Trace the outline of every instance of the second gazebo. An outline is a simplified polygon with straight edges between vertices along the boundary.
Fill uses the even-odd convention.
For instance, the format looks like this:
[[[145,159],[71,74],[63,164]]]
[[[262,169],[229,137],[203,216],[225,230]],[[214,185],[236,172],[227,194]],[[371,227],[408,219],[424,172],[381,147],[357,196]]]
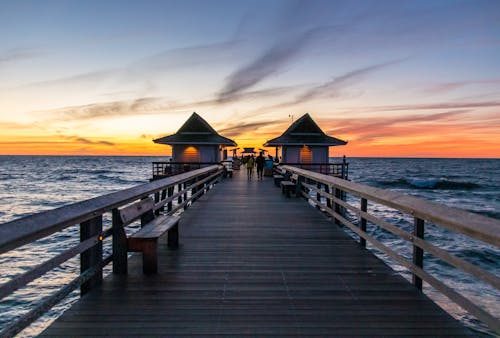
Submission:
[[[309,114],[305,114],[293,123],[281,136],[267,141],[264,145],[266,147],[276,147],[276,154],[278,157],[278,149],[281,148],[281,157],[280,162],[284,164],[299,165],[313,170],[320,165],[325,165],[329,163],[329,146],[339,146],[347,144],[348,142],[326,135],[314,121]]]

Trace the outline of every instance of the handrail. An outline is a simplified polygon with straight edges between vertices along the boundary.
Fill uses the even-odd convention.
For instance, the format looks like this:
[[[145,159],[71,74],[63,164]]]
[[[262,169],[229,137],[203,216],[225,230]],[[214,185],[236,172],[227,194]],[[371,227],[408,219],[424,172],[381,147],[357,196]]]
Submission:
[[[211,172],[218,168],[217,164],[212,166],[169,177],[149,183],[108,194],[72,204],[55,209],[14,220],[0,225],[0,254],[5,252],[47,236],[63,229],[69,226],[91,219],[100,214],[110,211],[114,208],[144,197],[157,192],[163,189],[167,186],[183,183],[190,180],[195,177]]]
[[[300,176],[307,177],[323,184],[333,185],[342,190],[378,203],[384,204],[388,206],[399,210],[416,217],[421,218],[440,225],[450,230],[457,231],[468,236],[475,238],[498,247],[500,246],[500,222],[494,219],[437,203],[412,196],[388,190],[368,186],[334,177],[323,175],[305,170],[290,166],[282,166],[288,171],[296,173]]]
[[[170,215],[182,208],[186,208],[220,179],[223,172],[221,165],[213,165],[207,167],[172,176],[116,192],[11,221],[0,225],[0,253],[4,253],[62,230],[70,226],[80,225],[80,242],[42,263],[0,285],[0,299],[7,296],[77,255],[80,254],[80,275],[52,294],[42,299],[28,312],[10,322],[0,333],[0,337],[10,337],[18,333],[75,289],[80,287],[82,295],[102,281],[102,268],[112,261],[114,273],[125,273],[127,262],[126,247],[116,245],[117,234],[125,232],[122,228],[110,227],[103,231],[103,214],[108,213],[116,214],[119,208],[152,195],[155,201],[155,213],[163,212]],[[103,258],[103,239],[113,235],[113,253]],[[172,202],[177,197],[177,205],[173,206]],[[118,224],[114,218],[111,225]]]
[[[492,286],[500,291],[500,278],[493,274],[456,256],[432,244],[424,239],[425,220],[434,224],[495,246],[500,248],[500,221],[480,215],[400,193],[376,188],[325,175],[291,166],[280,166],[288,172],[298,175],[298,182],[297,193],[304,197],[318,208],[332,216],[335,222],[346,226],[360,237],[360,245],[365,246],[367,241],[406,268],[413,274],[413,284],[422,291],[422,281],[426,282],[458,305],[483,322],[496,332],[500,332],[500,320],[432,275],[425,271],[423,267],[424,251]],[[370,235],[366,230],[367,221],[390,232],[413,245],[413,257],[410,261]],[[410,233],[368,212],[368,201],[384,205],[410,215],[414,218],[414,232]],[[360,206],[355,206],[346,201],[346,192],[360,198]],[[345,217],[345,210],[351,211],[359,219],[357,224]],[[310,192],[316,193],[316,199],[311,197]],[[321,197],[325,197],[326,203],[322,202]]]
[[[278,165],[282,167],[285,166],[293,166],[305,170],[316,172],[322,174],[330,175],[344,179],[348,179],[349,163],[345,161],[339,162],[329,163],[306,163],[296,162],[298,163],[286,162],[281,163]]]
[[[208,167],[214,165],[219,165],[221,162],[184,162],[162,161],[152,162],[152,173],[153,179],[158,179],[172,176],[202,168]]]

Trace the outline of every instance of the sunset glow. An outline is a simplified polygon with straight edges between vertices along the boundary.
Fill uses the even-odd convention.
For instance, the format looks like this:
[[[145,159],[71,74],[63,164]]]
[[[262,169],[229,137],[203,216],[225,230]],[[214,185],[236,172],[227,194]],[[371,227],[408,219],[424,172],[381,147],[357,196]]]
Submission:
[[[132,3],[115,1],[3,1],[0,13],[0,136],[0,155],[169,155],[171,148],[153,143],[152,139],[174,133],[196,111],[222,135],[234,139],[240,147],[261,147],[267,140],[278,136],[297,118],[308,112],[327,134],[348,141],[348,146],[330,148],[330,156],[431,157],[500,157],[500,1],[307,1],[284,0],[278,1],[149,1]]]

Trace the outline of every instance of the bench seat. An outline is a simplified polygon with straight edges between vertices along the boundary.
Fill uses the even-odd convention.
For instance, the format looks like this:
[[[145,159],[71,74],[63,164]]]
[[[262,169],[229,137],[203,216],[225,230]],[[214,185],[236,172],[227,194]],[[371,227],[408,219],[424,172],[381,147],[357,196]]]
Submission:
[[[157,252],[158,242],[159,238],[168,233],[167,243],[169,248],[177,248],[179,235],[178,228],[180,217],[176,216],[167,216],[163,215],[155,218],[144,226],[138,231],[130,236],[127,240],[128,251],[135,252],[143,252],[143,272],[148,274],[157,272],[158,268]]]
[[[292,190],[294,194],[297,194],[297,186],[298,176],[297,174],[293,174],[290,178],[290,180],[283,180],[280,182],[281,190],[282,188],[282,193],[286,195],[286,197],[291,197],[291,192]]]
[[[273,178],[275,186],[279,187],[281,182],[284,178],[284,176],[282,175],[273,175]]]

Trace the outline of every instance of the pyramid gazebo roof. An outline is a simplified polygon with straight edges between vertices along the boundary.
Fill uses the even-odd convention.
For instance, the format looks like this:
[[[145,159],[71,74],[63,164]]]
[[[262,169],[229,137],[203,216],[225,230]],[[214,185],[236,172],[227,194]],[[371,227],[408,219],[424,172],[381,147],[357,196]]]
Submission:
[[[190,117],[180,128],[175,134],[163,137],[153,140],[154,143],[171,145],[180,144],[207,145],[219,145],[236,146],[236,143],[230,139],[220,135],[200,116],[196,113],[193,113]]]
[[[312,146],[338,146],[347,144],[348,142],[326,135],[310,116],[309,114],[305,114],[291,125],[281,136],[267,141],[263,146],[281,146],[286,145],[290,146],[294,145],[299,146],[305,145]]]

